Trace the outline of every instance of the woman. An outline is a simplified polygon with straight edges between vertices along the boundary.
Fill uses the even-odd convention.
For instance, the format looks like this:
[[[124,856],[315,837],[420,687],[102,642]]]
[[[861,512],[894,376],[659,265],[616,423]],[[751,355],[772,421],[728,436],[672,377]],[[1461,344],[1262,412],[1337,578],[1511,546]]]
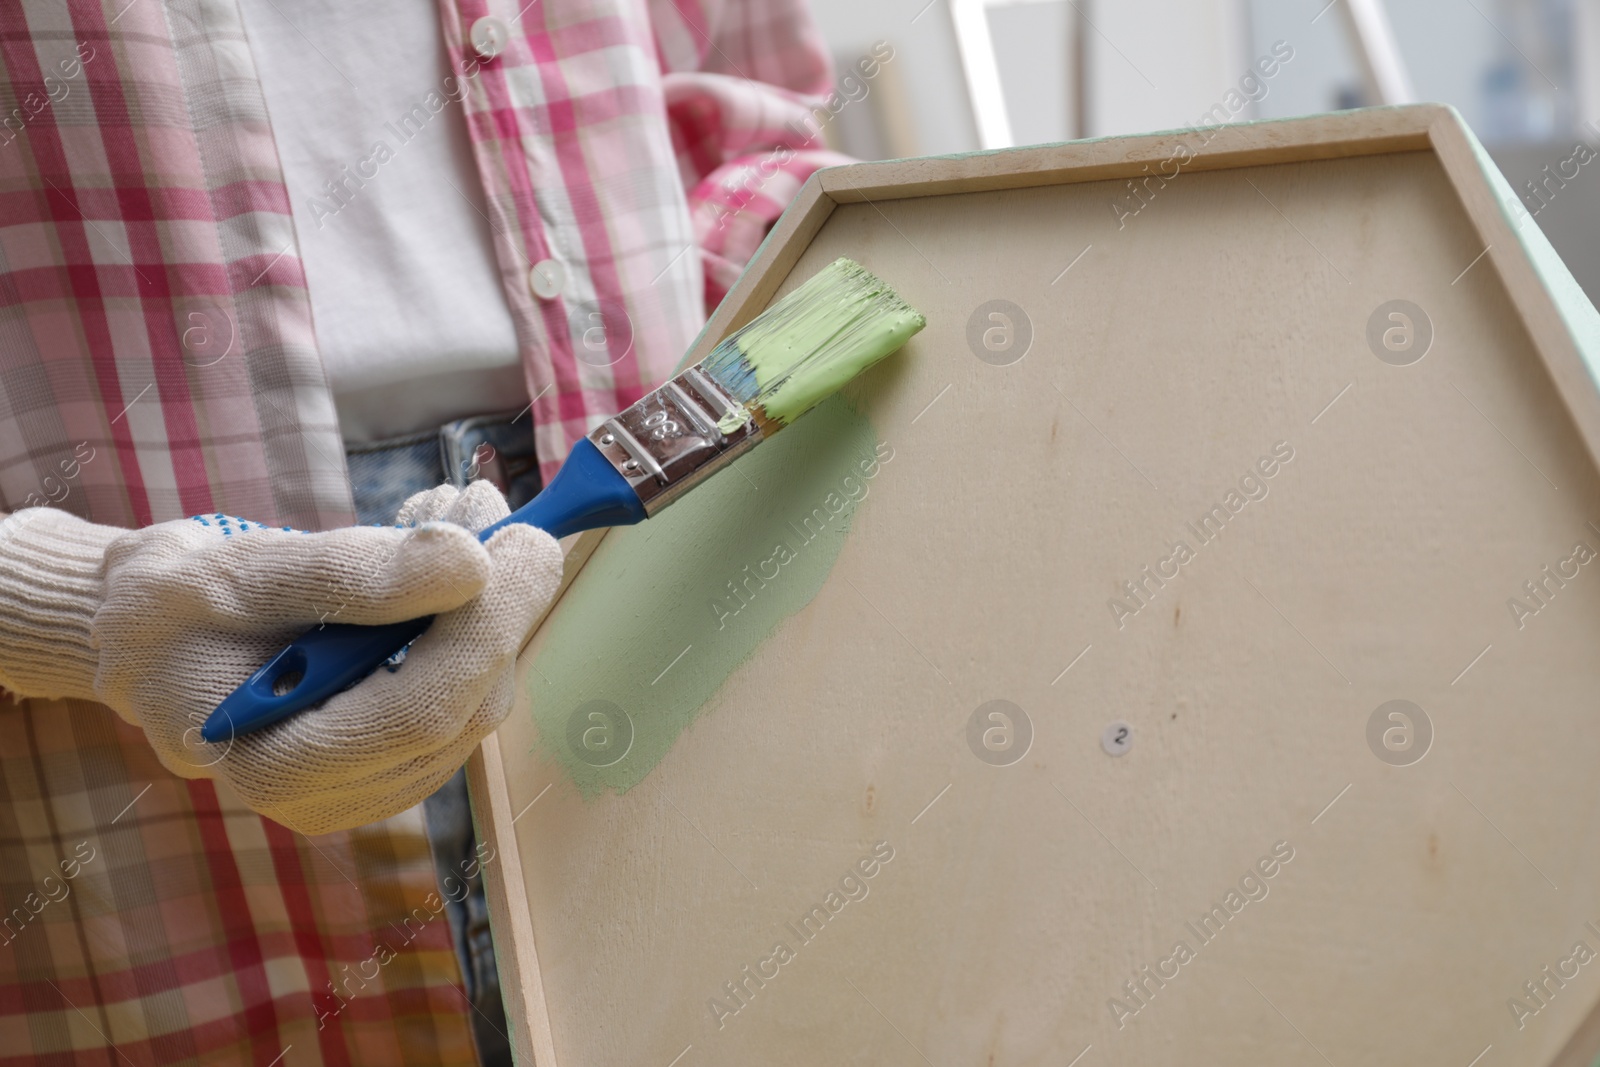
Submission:
[[[808,142],[809,107],[831,77],[824,47],[800,0],[440,0],[436,7],[272,0],[0,0],[0,98],[15,104],[0,121],[0,504],[0,680],[13,698],[0,712],[0,1063],[477,1063],[467,1020],[484,1014],[463,992],[446,913],[461,897],[432,871],[419,800],[437,788],[509,710],[511,658],[559,580],[559,552],[537,531],[509,528],[484,547],[470,535],[508,507],[478,472],[525,497],[591,426],[662,381],[800,181],[835,157]],[[428,612],[441,617],[402,663],[290,722],[218,747],[199,742],[195,720],[289,634],[322,620],[373,621]],[[495,859],[482,844],[453,861],[462,885]]]

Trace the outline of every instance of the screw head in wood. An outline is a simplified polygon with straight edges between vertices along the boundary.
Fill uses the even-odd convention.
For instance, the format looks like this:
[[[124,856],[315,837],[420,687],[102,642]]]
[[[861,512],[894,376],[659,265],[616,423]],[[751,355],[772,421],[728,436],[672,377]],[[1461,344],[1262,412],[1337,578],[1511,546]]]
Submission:
[[[1131,748],[1133,741],[1133,726],[1121,719],[1113,721],[1104,728],[1101,737],[1101,747],[1109,756],[1118,757],[1126,754]]]

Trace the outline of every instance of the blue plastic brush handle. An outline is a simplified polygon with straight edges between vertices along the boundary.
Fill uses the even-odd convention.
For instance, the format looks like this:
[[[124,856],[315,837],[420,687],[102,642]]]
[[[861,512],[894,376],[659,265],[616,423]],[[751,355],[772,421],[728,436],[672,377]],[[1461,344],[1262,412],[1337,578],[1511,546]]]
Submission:
[[[200,730],[206,742],[217,743],[263,728],[354,685],[428,629],[432,615],[392,624],[369,626],[332,623],[307,632],[277,654],[217,706]],[[532,501],[477,535],[483,542],[509,523],[524,523],[541,529],[558,538],[592,528],[633,525],[648,517],[633,488],[587,438],[579,440],[552,481]]]

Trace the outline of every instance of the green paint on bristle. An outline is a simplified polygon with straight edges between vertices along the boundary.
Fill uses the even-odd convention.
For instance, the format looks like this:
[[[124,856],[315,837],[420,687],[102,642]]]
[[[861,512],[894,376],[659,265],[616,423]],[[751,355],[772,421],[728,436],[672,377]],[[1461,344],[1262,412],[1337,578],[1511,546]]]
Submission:
[[[721,342],[702,366],[744,403],[762,409],[768,419],[785,426],[903,344],[926,324],[923,315],[904,301],[891,287],[853,260],[841,256],[750,323]]]

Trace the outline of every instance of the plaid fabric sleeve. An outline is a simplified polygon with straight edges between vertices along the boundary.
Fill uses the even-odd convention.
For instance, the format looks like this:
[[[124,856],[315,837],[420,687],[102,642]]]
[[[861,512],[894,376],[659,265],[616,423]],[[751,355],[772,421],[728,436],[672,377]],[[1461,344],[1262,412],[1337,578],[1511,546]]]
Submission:
[[[705,304],[708,314],[720,302],[771,227],[812,171],[851,160],[827,149],[821,132],[830,114],[832,63],[820,31],[804,0],[677,0],[656,3],[657,37],[665,71],[664,84],[670,128],[688,199],[705,280]]]
[[[728,292],[772,226],[798,192],[805,180],[819,168],[850,161],[849,157],[827,150],[795,150],[785,144],[759,154],[742,156],[721,165],[689,191],[689,200],[705,278],[706,312],[711,312]]]

